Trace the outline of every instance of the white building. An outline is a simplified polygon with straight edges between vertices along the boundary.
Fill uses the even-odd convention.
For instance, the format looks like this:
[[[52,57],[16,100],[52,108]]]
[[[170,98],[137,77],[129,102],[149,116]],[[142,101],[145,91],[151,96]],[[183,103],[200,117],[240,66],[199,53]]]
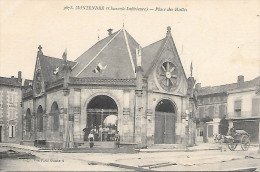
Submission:
[[[230,126],[234,125],[236,129],[242,129],[249,133],[250,135],[251,142],[257,142],[259,138],[260,112],[260,97],[259,93],[260,81],[260,77],[258,77],[250,81],[244,82],[244,78],[243,76],[239,76],[238,88],[228,91],[227,106],[228,119],[230,120]]]

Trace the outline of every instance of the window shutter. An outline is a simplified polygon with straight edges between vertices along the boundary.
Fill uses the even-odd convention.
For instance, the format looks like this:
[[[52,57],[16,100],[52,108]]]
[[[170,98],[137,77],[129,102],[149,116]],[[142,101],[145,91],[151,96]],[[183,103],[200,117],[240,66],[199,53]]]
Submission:
[[[258,116],[260,113],[260,98],[255,98],[253,99],[252,100],[252,115],[254,116]]]
[[[219,118],[223,118],[223,116],[224,116],[226,112],[225,111],[225,105],[220,105],[219,108]]]
[[[12,125],[9,125],[9,137],[12,137]]]
[[[214,118],[214,113],[215,115],[214,110],[214,106],[210,106],[209,109],[209,116],[208,114],[209,117]]]
[[[241,100],[237,100],[239,101],[235,101],[234,104],[234,109],[237,110],[241,109]]]
[[[13,137],[17,136],[16,135],[16,126],[12,126],[13,132]]]

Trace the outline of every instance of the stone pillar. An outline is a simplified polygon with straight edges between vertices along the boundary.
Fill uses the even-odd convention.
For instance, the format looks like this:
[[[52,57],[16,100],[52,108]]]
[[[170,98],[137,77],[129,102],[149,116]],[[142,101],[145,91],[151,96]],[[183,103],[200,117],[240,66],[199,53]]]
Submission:
[[[143,73],[141,55],[141,47],[138,48],[140,49],[136,49],[136,57],[137,61],[136,74],[136,85],[135,96],[136,100],[135,117],[135,141],[138,145],[138,147],[143,148],[141,147],[146,147],[147,145],[146,123],[147,119],[145,111],[146,107],[146,103],[145,105],[146,100],[143,98],[145,97],[143,94]]]
[[[63,106],[64,123],[64,127],[63,142],[63,148],[69,148],[69,142],[68,144],[69,140],[68,141],[69,137],[69,118],[68,103],[69,91],[68,89],[64,89],[63,91],[64,95],[63,100],[64,101]]]
[[[143,141],[144,141],[142,137],[142,118],[144,109],[142,103],[142,94],[143,94],[142,90],[136,90],[136,101],[135,118],[135,141],[138,145],[139,148],[143,147]]]
[[[63,54],[62,56],[63,60],[63,67],[62,69],[64,73],[63,87],[63,91],[64,97],[63,96],[64,101],[63,106],[64,104],[64,127],[63,144],[63,148],[73,148],[74,146],[74,135],[73,126],[74,116],[73,111],[70,106],[70,110],[69,108],[69,96],[70,92],[69,87],[69,79],[71,71],[71,68],[67,60],[67,49]]]
[[[194,134],[196,129],[195,116],[195,106],[196,96],[194,94],[194,90],[195,80],[192,76],[188,78],[188,91],[187,89],[189,100],[189,107],[188,112],[189,110],[188,128],[188,145],[186,146],[193,146],[195,143],[195,136]]]

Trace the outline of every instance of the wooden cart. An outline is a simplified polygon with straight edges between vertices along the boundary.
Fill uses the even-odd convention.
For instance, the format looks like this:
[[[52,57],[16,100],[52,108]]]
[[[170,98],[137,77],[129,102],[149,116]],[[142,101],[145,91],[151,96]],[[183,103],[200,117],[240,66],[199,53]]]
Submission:
[[[237,131],[232,134],[227,135],[229,136],[225,136],[225,142],[227,143],[228,147],[231,151],[234,151],[239,143],[241,144],[241,146],[242,150],[247,151],[250,145],[250,136],[246,131],[242,130],[235,130]]]

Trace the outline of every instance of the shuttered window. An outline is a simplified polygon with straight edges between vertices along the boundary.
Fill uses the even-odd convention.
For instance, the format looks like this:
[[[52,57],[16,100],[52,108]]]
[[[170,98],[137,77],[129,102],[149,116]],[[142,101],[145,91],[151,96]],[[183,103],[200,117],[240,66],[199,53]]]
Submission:
[[[11,138],[15,137],[15,125],[9,125],[9,137]]]
[[[208,116],[211,118],[214,118],[214,113],[215,115],[214,111],[215,113],[214,106],[210,106],[209,109],[208,113],[209,112]]]
[[[201,120],[204,116],[204,107],[199,107],[199,117]]]
[[[255,116],[260,116],[260,98],[253,98],[252,101],[252,115]]]
[[[220,105],[219,108],[219,118],[223,118],[226,113],[226,106],[224,105]]]
[[[234,112],[235,116],[236,116],[240,117],[241,115],[241,109],[242,101],[240,100],[236,100],[234,103]]]

